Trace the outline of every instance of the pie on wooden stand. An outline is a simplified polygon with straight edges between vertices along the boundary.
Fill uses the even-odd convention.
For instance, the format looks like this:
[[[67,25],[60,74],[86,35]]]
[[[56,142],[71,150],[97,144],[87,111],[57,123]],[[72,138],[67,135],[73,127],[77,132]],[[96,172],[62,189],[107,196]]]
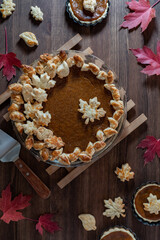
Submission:
[[[79,163],[87,163],[93,160],[95,155],[109,147],[116,137],[122,125],[124,117],[124,102],[121,98],[120,92],[115,83],[115,74],[109,69],[99,68],[97,64],[97,58],[91,55],[85,55],[81,52],[69,51],[61,51],[55,54],[42,54],[39,59],[34,62],[32,66],[23,65],[23,74],[21,75],[19,83],[10,85],[9,88],[12,92],[11,97],[11,105],[9,108],[9,114],[22,138],[25,139],[25,144],[28,149],[36,151],[41,157],[45,161],[63,166],[69,166]]]

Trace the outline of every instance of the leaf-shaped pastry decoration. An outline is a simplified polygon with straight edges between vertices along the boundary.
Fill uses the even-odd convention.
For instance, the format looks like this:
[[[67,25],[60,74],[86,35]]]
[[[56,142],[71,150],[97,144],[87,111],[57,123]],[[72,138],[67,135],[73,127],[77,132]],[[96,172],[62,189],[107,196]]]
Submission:
[[[147,197],[148,203],[143,203],[144,207],[144,210],[150,212],[150,214],[154,214],[158,215],[160,212],[160,199],[157,199],[157,196],[152,194],[151,192],[148,198]]]
[[[129,180],[134,178],[134,172],[131,172],[131,168],[128,163],[124,164],[123,164],[121,169],[117,167],[115,171],[115,172],[117,175],[117,176],[122,182],[129,181]]]
[[[38,45],[38,42],[36,37],[34,33],[30,32],[24,32],[20,34],[19,37],[22,38],[29,47],[34,47],[32,46]]]
[[[110,200],[112,199],[106,200],[104,200],[105,206],[107,208],[103,214],[104,216],[109,217],[113,220],[116,215],[119,219],[121,215],[123,217],[127,216],[125,214],[125,210],[124,208],[125,204],[123,204],[123,198],[122,200],[119,196],[117,199],[116,197],[114,201]]]
[[[96,230],[96,221],[94,216],[90,214],[81,214],[77,217],[82,221],[82,224],[85,230],[87,231]]]

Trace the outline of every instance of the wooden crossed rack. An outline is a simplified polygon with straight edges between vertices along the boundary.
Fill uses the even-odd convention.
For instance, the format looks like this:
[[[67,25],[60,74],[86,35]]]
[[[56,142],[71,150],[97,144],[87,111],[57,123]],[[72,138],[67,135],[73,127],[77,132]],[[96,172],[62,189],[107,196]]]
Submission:
[[[115,141],[112,146],[109,150],[110,150],[125,138],[141,125],[147,120],[147,117],[142,113],[140,116],[136,117],[136,119],[131,122],[127,121],[126,119],[124,124],[123,129],[120,134]],[[66,166],[67,174],[56,184],[62,189],[66,186],[78,176],[93,164],[95,163],[91,161],[91,162],[85,165],[74,168],[67,168]],[[71,39],[58,49],[59,50],[69,50],[71,49],[79,43],[82,39],[82,37],[78,34]],[[47,167],[46,172],[50,175],[51,175],[56,172],[59,168],[59,167],[51,165],[52,166]],[[7,89],[7,91],[0,95],[0,104],[10,97],[10,93]],[[130,99],[127,103],[127,112],[129,112],[135,105],[135,103]],[[92,50],[89,46],[88,48],[84,50],[84,54],[92,54],[93,52]],[[105,63],[99,59],[98,62],[95,63],[100,67]],[[6,121],[9,121],[9,116],[7,112],[3,117],[4,117]],[[122,88],[122,92],[126,92],[123,90]]]

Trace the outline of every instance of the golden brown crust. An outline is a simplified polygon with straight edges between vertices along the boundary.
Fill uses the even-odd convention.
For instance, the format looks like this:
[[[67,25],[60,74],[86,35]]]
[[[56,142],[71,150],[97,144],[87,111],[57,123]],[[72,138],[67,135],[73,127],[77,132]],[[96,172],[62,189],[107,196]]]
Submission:
[[[39,142],[34,142],[33,147],[35,150],[41,150],[45,147],[45,143],[43,142],[41,142],[37,141]]]
[[[68,154],[69,160],[71,162],[75,162],[78,158],[78,156],[81,152],[80,148],[76,147],[73,152],[73,153]]]
[[[36,72],[34,68],[33,67],[29,65],[24,65],[23,63],[22,68],[23,72],[28,75],[29,78],[31,78],[33,74],[36,74]]]
[[[29,150],[33,147],[34,141],[34,139],[32,135],[30,135],[32,136],[28,135],[25,141],[25,145],[28,150]]]
[[[75,62],[75,65],[78,67],[82,67],[84,62],[84,61],[82,57],[78,55],[74,55],[73,58]]]
[[[9,85],[9,87],[8,87],[11,92],[15,94],[20,94],[22,91],[22,85],[19,83],[16,83]]]
[[[115,110],[123,110],[124,108],[124,106],[123,101],[119,100],[118,101],[114,100],[111,100],[110,103],[114,109]]]
[[[118,126],[118,121],[111,117],[108,117],[108,120],[110,124],[110,128],[116,129]]]
[[[107,80],[108,74],[104,71],[99,71],[98,76],[97,74],[97,79],[102,80],[108,81]]]
[[[88,155],[84,152],[81,152],[78,157],[79,157],[79,159],[83,162],[90,162],[92,157]]]
[[[47,148],[42,148],[44,149],[40,150],[40,155],[44,161],[47,161],[49,158],[49,154],[50,156],[49,151],[49,149]]]
[[[52,151],[51,154],[51,159],[49,160],[54,161],[55,159],[59,159],[57,158],[62,154],[63,150],[63,148],[60,148],[62,149]]]
[[[11,120],[18,122],[24,122],[26,119],[23,113],[22,113],[18,111],[15,111],[11,112],[9,116]]]
[[[85,151],[87,154],[87,155],[92,156],[93,156],[93,155],[95,152],[94,146],[92,142],[89,142],[87,147]]]
[[[92,63],[89,63],[89,68],[91,72],[95,75],[98,75],[100,71],[99,67],[96,65]]]
[[[110,69],[107,76],[107,78],[106,83],[110,84],[114,82],[114,75],[112,71]]]
[[[106,145],[107,144],[103,141],[99,141],[95,142],[93,146],[94,146],[95,151],[99,151],[103,149]]]
[[[17,104],[21,104],[19,105],[23,104],[24,104],[24,103],[23,99],[21,95],[13,94],[12,92],[11,97],[12,102],[16,103]]]
[[[54,58],[53,57],[51,54],[45,53],[41,55],[40,54],[40,58],[42,62],[46,63]]]
[[[61,52],[60,50],[59,56],[62,62],[66,60],[67,59],[67,55],[65,51],[63,49]]]
[[[36,71],[39,75],[44,73],[44,66],[43,65],[39,60],[36,67],[35,66]]]
[[[20,82],[23,84],[30,84],[31,86],[31,80],[27,74],[22,74],[20,77]]]
[[[124,113],[124,111],[122,110],[118,110],[114,112],[113,117],[116,121],[119,121],[122,116]]]
[[[58,159],[60,163],[67,165],[70,165],[70,163],[68,155],[64,153],[62,153],[59,157]]]
[[[118,132],[114,129],[107,127],[109,128],[104,129],[103,131],[107,139],[108,138],[112,136]]]
[[[20,109],[20,105],[17,104],[13,102],[8,109],[9,112],[15,111],[19,111]]]
[[[51,148],[52,149],[56,148],[57,149],[58,149],[64,146],[64,142],[63,142],[61,137],[52,136],[52,137],[44,139],[45,144],[46,142],[47,147]]]

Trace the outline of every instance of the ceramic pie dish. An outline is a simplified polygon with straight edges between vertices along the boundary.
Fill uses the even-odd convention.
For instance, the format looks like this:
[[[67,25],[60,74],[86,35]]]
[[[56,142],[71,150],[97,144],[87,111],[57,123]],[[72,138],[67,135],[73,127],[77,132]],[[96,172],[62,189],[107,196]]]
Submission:
[[[66,3],[66,11],[68,12],[69,16],[74,22],[79,24],[82,26],[94,26],[98,23],[102,22],[102,20],[106,18],[108,14],[110,4],[109,0],[85,0],[85,1],[81,0],[67,0]],[[86,1],[86,9],[84,7],[82,3]],[[89,2],[94,2],[92,3],[96,5],[91,6],[91,3],[87,3]]]
[[[23,73],[20,78],[20,82],[18,85],[14,84],[9,87],[12,92],[11,101],[12,104],[9,109],[10,117],[14,124],[17,133],[22,143],[24,143],[34,156],[48,163],[60,166],[78,166],[98,159],[107,152],[119,133],[125,118],[126,106],[126,101],[125,97],[115,80],[116,76],[104,63],[100,69],[97,65],[102,61],[93,55],[86,55],[82,52],[74,51],[63,51],[50,54],[42,54],[39,59],[34,62],[32,66],[23,66]]]
[[[104,231],[100,238],[100,240],[138,240],[138,239],[135,233],[133,233],[131,229],[121,226],[115,226],[114,228],[110,228],[109,230]]]
[[[133,197],[132,202],[132,207],[134,214],[140,222],[141,222],[146,225],[152,226],[156,225],[160,225],[160,184],[159,184],[155,182],[148,182],[138,187]]]

